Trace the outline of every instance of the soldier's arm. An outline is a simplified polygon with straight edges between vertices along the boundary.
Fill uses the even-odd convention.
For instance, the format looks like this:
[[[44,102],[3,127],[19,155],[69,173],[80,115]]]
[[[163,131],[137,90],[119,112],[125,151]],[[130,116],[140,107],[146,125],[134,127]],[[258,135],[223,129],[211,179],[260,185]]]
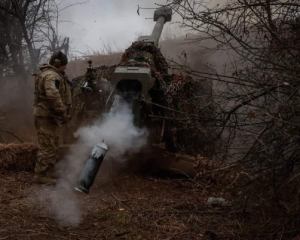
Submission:
[[[45,88],[46,95],[52,110],[54,114],[58,115],[62,115],[65,114],[66,110],[66,108],[64,104],[63,103],[60,93],[59,94],[60,80],[54,75],[50,75],[46,76],[44,84]]]

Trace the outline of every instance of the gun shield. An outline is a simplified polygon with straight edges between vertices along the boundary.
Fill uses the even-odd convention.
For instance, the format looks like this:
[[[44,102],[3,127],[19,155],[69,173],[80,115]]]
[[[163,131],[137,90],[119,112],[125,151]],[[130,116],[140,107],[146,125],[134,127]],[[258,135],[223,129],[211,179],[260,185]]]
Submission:
[[[90,190],[90,188],[93,184],[99,170],[107,151],[107,145],[103,142],[102,142],[95,145],[90,156],[87,161],[82,171],[76,186],[75,189],[76,190],[84,193],[89,194]]]

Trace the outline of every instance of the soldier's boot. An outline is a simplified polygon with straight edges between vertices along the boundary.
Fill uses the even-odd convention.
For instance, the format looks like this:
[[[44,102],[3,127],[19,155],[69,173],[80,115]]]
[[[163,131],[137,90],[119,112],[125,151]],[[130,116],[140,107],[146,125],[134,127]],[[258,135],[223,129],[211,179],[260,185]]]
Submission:
[[[51,177],[46,174],[35,174],[34,179],[33,177],[33,182],[36,183],[40,184],[47,185],[51,186],[56,185],[56,181],[55,179]]]

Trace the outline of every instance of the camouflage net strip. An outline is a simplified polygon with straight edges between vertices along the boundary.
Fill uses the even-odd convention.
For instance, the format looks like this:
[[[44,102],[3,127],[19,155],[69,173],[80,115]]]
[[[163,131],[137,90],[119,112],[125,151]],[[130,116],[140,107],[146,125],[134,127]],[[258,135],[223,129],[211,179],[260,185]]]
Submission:
[[[158,48],[152,43],[138,42],[134,42],[131,46],[131,47],[126,50],[121,60],[120,66],[139,66],[150,67],[161,74],[168,74],[168,71],[169,67],[167,62],[166,61],[159,48]]]
[[[9,170],[26,171],[33,171],[36,163],[38,147],[34,144],[30,143],[18,144],[10,143],[12,144],[0,144],[0,168],[9,169]]]
[[[85,75],[72,80],[72,110],[71,114],[72,118],[70,122],[63,127],[61,136],[64,143],[71,143],[74,141],[73,134],[78,128],[84,124],[87,114],[86,105],[90,100],[86,96],[81,89],[81,85],[84,79],[85,79]],[[102,66],[94,69],[96,70],[95,74],[96,80],[98,83],[110,81],[112,73],[115,71],[116,66]],[[103,92],[103,98],[99,101],[104,109],[106,99],[108,95],[108,92]]]

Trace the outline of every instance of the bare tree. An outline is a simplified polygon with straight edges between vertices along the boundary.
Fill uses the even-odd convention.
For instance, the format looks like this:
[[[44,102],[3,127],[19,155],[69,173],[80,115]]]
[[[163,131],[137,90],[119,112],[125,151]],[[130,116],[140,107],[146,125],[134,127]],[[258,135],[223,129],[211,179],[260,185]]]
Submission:
[[[37,65],[47,52],[51,51],[62,50],[68,51],[69,45],[69,38],[62,39],[57,33],[57,27],[52,26],[58,22],[58,7],[55,1],[51,0],[40,0],[36,1],[30,0],[4,0],[0,2],[0,18],[2,31],[5,33],[1,43],[2,56],[9,62],[10,62],[14,72],[23,74],[25,70],[29,73],[37,71]],[[17,65],[19,69],[15,69]]]
[[[269,226],[264,228],[272,239],[292,239],[299,226],[298,217],[299,194],[300,138],[299,134],[300,130],[300,46],[300,2],[291,0],[230,0],[222,5],[215,5],[199,0],[188,0],[184,1],[167,1],[167,5],[182,17],[181,26],[187,29],[187,39],[193,42],[201,42],[203,47],[202,52],[219,53],[227,53],[229,57],[222,71],[207,65],[207,71],[194,71],[188,67],[180,66],[188,72],[200,78],[213,80],[215,105],[214,121],[210,124],[217,132],[217,136],[211,140],[221,143],[218,156],[221,161],[234,162],[233,166],[237,167],[248,176],[241,179],[240,184],[246,184],[247,188],[240,188],[244,194],[248,189],[252,189],[247,194],[258,204],[260,199],[268,199],[271,209],[264,208],[265,214],[269,211],[278,212],[280,219],[273,220],[273,216],[268,215],[273,223],[272,227],[267,223],[260,222],[260,225]],[[204,44],[209,41],[214,44]],[[258,235],[252,239],[259,239]],[[263,239],[269,238],[265,235]]]
[[[281,1],[277,0],[231,0],[222,5],[207,4],[199,0],[189,0],[185,1],[167,1],[167,5],[182,17],[181,25],[188,31],[187,39],[194,42],[214,42],[209,47],[203,48],[203,52],[226,52],[230,55],[222,72],[218,70],[208,66],[208,71],[199,72],[186,68],[187,72],[204,79],[211,79],[214,83],[214,98],[216,103],[214,128],[219,130],[214,142],[223,142],[218,156],[221,160],[239,163],[243,170],[249,175],[248,183],[260,182],[260,190],[262,194],[271,193],[275,195],[280,191],[285,210],[297,212],[296,206],[298,202],[286,203],[294,195],[288,195],[287,186],[298,183],[300,159],[300,117],[300,57],[300,49],[299,45],[300,33],[300,4],[292,0]],[[281,190],[286,190],[284,195]]]
[[[69,47],[69,39],[59,35],[58,28],[60,10],[58,5],[55,0],[0,0],[0,31],[1,35],[0,42],[0,65],[1,103],[1,111],[6,113],[9,127],[5,130],[10,130],[11,124],[20,125],[19,129],[26,131],[32,127],[32,113],[34,85],[32,74],[38,72],[38,64],[49,59],[50,53],[60,50],[64,50],[67,54]],[[18,113],[22,112],[22,120],[18,123]],[[10,121],[13,117],[16,121]]]
[[[298,104],[299,96],[299,66],[300,62],[299,55],[300,51],[298,42],[300,25],[299,20],[299,13],[300,5],[291,1],[253,1],[244,0],[240,1],[233,0],[222,6],[216,6],[212,8],[203,5],[201,1],[173,2],[168,4],[183,17],[182,25],[190,30],[189,36],[192,41],[203,41],[212,38],[216,43],[213,48],[205,49],[212,51],[230,51],[233,56],[231,60],[230,68],[225,76],[213,70],[203,73],[192,71],[196,75],[212,79],[223,87],[215,88],[215,98],[219,104],[219,112],[215,115],[223,121],[218,137],[223,136],[229,144],[225,150],[229,153],[230,144],[234,144],[233,137],[239,140],[244,139],[249,149],[239,160],[246,161],[260,154],[262,163],[272,158],[272,162],[291,161],[290,170],[296,164],[295,160],[299,159],[297,146],[299,139],[292,132],[300,130],[297,122],[299,114]],[[284,171],[277,166],[277,171]],[[275,142],[278,147],[274,149]]]
[[[59,50],[64,50],[67,54],[69,47],[69,39],[58,35],[59,8],[54,0],[2,0],[0,3],[0,30],[2,34],[2,38],[0,40],[0,67],[2,76],[14,74],[19,83],[19,88],[23,95],[27,100],[27,92],[23,90],[28,88],[29,79],[31,79],[31,74],[38,71],[38,64],[46,58],[52,52]]]

